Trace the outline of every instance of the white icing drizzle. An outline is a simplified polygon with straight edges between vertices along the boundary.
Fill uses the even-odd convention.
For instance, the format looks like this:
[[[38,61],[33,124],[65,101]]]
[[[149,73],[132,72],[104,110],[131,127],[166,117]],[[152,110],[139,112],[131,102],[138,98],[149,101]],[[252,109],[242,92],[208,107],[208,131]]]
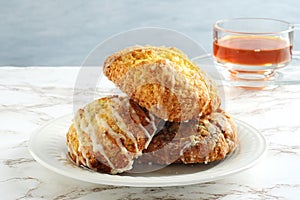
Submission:
[[[148,139],[148,141],[151,136],[148,130],[140,123],[139,122],[139,126],[143,131],[144,132]]]
[[[86,133],[90,133],[89,134],[92,141],[93,147],[93,151],[95,152],[99,152],[106,160],[110,168],[114,169],[115,167],[106,154],[101,143],[98,142],[98,138],[96,134],[96,130],[99,129],[99,124],[97,123],[93,123],[91,118],[90,114],[92,114],[94,119],[96,119],[98,123],[98,118],[95,112],[89,112],[88,109],[84,109],[84,113],[86,118],[87,118],[88,122],[89,125],[87,127],[88,129]],[[102,111],[100,110],[99,110],[100,112]]]
[[[82,144],[83,139],[84,135],[83,137],[83,132],[80,127],[80,121],[79,124],[75,122],[77,122],[77,120],[81,120],[76,118],[78,117],[75,117],[74,125],[78,138],[79,148],[78,146],[78,151],[81,151],[82,156],[85,160],[80,159],[80,162],[82,162],[82,164],[87,165],[85,166],[91,167],[89,160],[87,157],[86,153],[84,148],[81,148],[85,145]],[[79,166],[79,161],[78,164]],[[77,156],[78,158],[78,155]]]
[[[76,156],[75,164],[80,165],[81,163],[89,168],[93,169],[87,155],[89,149],[95,153],[99,153],[104,158],[105,162],[111,169],[111,173],[120,173],[132,169],[133,163],[134,162],[133,158],[141,155],[143,149],[139,150],[137,139],[133,133],[129,129],[118,110],[119,106],[125,106],[130,109],[130,104],[127,98],[122,99],[118,97],[111,97],[108,101],[107,107],[103,108],[99,106],[97,101],[87,105],[82,110],[78,111],[74,119],[74,126],[77,134],[79,146],[77,151],[81,152],[82,156],[79,156],[76,150],[71,146],[68,147],[70,153]],[[137,126],[144,134],[147,140],[145,144],[145,148],[148,147],[157,129],[155,122],[155,117],[150,114],[145,119],[149,124],[149,128],[145,127],[139,122],[138,122]],[[111,147],[108,145],[113,145],[120,150],[118,155],[126,157],[126,166],[119,167],[107,153],[105,149]],[[133,143],[136,150],[135,152],[129,152],[122,142],[123,139],[126,140],[130,139]],[[107,120],[101,116],[104,115],[111,118],[118,130],[122,131],[122,134],[115,131],[115,129],[109,125]],[[104,135],[98,135],[101,134],[101,130],[106,132],[114,141],[108,138]],[[133,114],[137,115],[136,111],[132,109]],[[135,123],[133,120],[129,123]]]
[[[76,157],[75,164],[76,162],[76,166],[77,165],[81,164],[79,162],[79,157],[76,150],[74,149],[73,144],[72,146],[69,142],[67,146],[68,148],[68,152]]]
[[[187,142],[183,147],[182,149],[181,147],[180,154],[181,158],[186,150],[187,149],[191,147],[192,146],[191,142]]]
[[[123,145],[120,139],[123,138],[124,138],[124,136],[115,132],[111,128],[107,123],[105,120],[99,118],[98,115],[96,116],[97,124],[98,124],[104,127],[108,132],[108,134],[109,134],[115,139],[118,146],[121,150],[121,151],[126,157],[129,162],[128,161],[128,165],[123,168],[116,168],[111,162],[107,156],[106,157],[107,161],[108,159],[110,163],[110,167],[112,168],[112,173],[117,173],[126,171],[131,169],[133,163],[132,158],[128,151]]]
[[[196,140],[195,135],[192,135],[190,136],[191,146],[194,146],[198,144],[200,142]]]
[[[168,67],[164,66],[164,64],[160,64],[161,66],[159,67],[161,71],[161,79],[158,79],[158,83],[165,88],[167,88],[173,93],[174,93],[175,87],[175,76],[174,78],[176,71],[175,73],[174,67],[169,59],[165,59],[165,61]],[[166,85],[168,77],[170,77],[171,80],[170,85]]]
[[[145,144],[145,149],[147,149],[149,145],[152,140],[153,136],[154,136],[156,131],[157,131],[157,128],[154,121],[155,120],[153,115],[150,112],[149,114],[149,118],[147,117],[145,118],[148,123],[151,124],[153,130],[152,133],[151,133],[143,126],[139,120],[138,124],[139,126],[143,132],[144,132],[148,139],[146,143]],[[133,113],[137,115],[134,109],[133,108]]]
[[[139,151],[137,142],[136,138],[135,138],[133,133],[128,129],[126,124],[125,123],[123,119],[120,115],[116,110],[112,108],[112,113],[116,120],[115,121],[117,125],[126,135],[132,141],[133,141],[135,148],[137,152]],[[113,102],[114,101],[120,105],[121,105],[119,98],[113,98]],[[130,109],[129,108],[130,104],[129,105],[129,101],[127,101],[126,104],[126,108]]]
[[[150,118],[149,122],[152,126],[153,130],[152,133],[151,133],[149,138],[145,145],[145,149],[147,149],[149,145],[152,140],[152,139],[154,136],[157,130],[157,126],[156,126],[154,117],[150,112],[149,114],[149,118]],[[146,118],[147,120],[149,119],[147,118]]]
[[[149,132],[142,124],[139,124],[139,127],[143,130],[146,135],[147,135],[148,139],[145,144],[145,149],[147,149],[153,137],[155,132],[154,131],[151,135]]]
[[[175,76],[174,72],[175,73],[174,67],[172,64],[172,68],[171,81],[171,91],[174,92],[175,90],[175,81],[176,83]]]

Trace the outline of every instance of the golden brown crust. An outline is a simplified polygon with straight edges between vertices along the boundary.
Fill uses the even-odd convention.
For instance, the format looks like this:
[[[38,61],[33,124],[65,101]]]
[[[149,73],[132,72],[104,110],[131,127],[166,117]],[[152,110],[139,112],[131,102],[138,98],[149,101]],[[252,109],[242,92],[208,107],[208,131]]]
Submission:
[[[192,120],[188,122],[176,123],[169,123],[158,133],[154,136],[148,148],[144,150],[142,157],[137,160],[142,163],[153,163],[167,165],[173,163],[182,163],[186,164],[201,163],[207,163],[223,159],[235,149],[237,145],[237,130],[234,122],[230,116],[222,110],[219,110],[198,120]]]
[[[150,163],[166,165],[173,163],[182,163],[186,164],[203,163],[211,162],[223,159],[235,149],[237,145],[237,132],[234,121],[227,113],[220,109],[197,120],[192,120],[185,122],[170,122],[151,117],[151,114],[126,97],[119,97],[113,96],[97,100],[79,110],[74,120],[75,125],[72,124],[67,134],[67,143],[70,157],[77,165],[81,165],[96,171],[113,174],[120,173],[130,170],[136,158],[138,163]],[[91,126],[96,127],[96,140],[92,136],[94,131],[86,128]],[[95,145],[101,145],[104,150],[104,154],[100,149],[96,150]],[[89,122],[87,114],[97,120]],[[128,136],[128,132],[135,134],[133,138]],[[122,148],[117,140],[122,138]],[[107,161],[107,157],[113,165],[113,168]],[[152,137],[146,135],[145,129]],[[112,128],[115,135],[110,133]],[[103,125],[106,122],[109,126]],[[120,122],[120,116],[123,122]]]
[[[141,106],[145,108],[160,118],[170,121],[174,121],[178,122],[187,120],[208,114],[220,107],[220,99],[215,85],[206,74],[186,57],[183,53],[176,49],[171,48],[146,46],[144,47],[131,47],[111,55],[105,60],[103,69],[106,76],[112,81],[124,92]]]
[[[93,101],[77,112],[67,134],[67,144],[70,157],[77,165],[81,165],[96,171],[114,174],[131,170],[136,159],[140,163],[152,163],[166,165],[173,163],[181,163],[188,164],[213,162],[222,159],[237,147],[237,131],[234,122],[228,114],[220,108],[220,99],[216,87],[210,78],[184,55],[180,50],[173,48],[143,46],[128,48],[113,54],[106,59],[104,65],[104,74],[120,88],[129,97],[109,96]]]
[[[95,155],[91,149],[90,149],[86,152],[86,156],[83,156],[82,152],[79,149],[79,142],[78,137],[74,124],[71,124],[66,136],[67,139],[68,153],[73,162],[77,165],[87,167],[88,162],[90,166],[87,168],[93,169],[93,170],[105,173],[110,173],[111,169],[111,168],[104,164],[98,161],[95,157]]]
[[[111,173],[111,174],[120,173],[131,169],[133,163],[133,159],[141,155],[143,150],[147,147],[156,130],[157,119],[144,109],[140,107],[133,101],[126,97],[111,96],[96,100],[78,111],[74,118],[74,125],[71,126],[67,134],[67,144],[70,155],[73,161],[78,165],[82,165],[97,171]]]

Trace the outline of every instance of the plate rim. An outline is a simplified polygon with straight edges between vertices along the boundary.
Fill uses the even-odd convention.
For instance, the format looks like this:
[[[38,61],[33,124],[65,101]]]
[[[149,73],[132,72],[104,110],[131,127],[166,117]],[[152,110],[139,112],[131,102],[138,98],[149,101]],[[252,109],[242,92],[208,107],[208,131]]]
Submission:
[[[137,176],[127,176],[113,175],[96,172],[90,170],[86,170],[75,165],[71,166],[78,170],[80,169],[83,175],[87,174],[93,177],[91,179],[83,178],[85,176],[74,176],[73,172],[63,171],[58,167],[50,164],[37,153],[34,145],[39,135],[40,137],[47,128],[51,128],[54,124],[63,120],[68,120],[71,122],[73,114],[68,114],[54,119],[48,122],[34,131],[31,135],[29,141],[28,148],[30,153],[35,160],[43,166],[48,169],[54,172],[63,176],[68,177],[73,179],[90,183],[105,185],[123,186],[138,187],[157,187],[180,186],[198,184],[221,179],[238,173],[250,168],[260,161],[263,158],[267,151],[267,146],[268,146],[266,138],[256,129],[247,123],[237,119],[234,119],[237,126],[241,126],[245,127],[255,136],[260,140],[260,151],[252,161],[239,168],[229,170],[225,173],[221,174],[215,174],[218,176],[210,176],[200,179],[196,179],[200,172],[189,174],[182,174],[174,176],[157,176],[153,177]],[[58,150],[61,150],[60,146],[56,146]],[[156,180],[158,181],[149,181],[149,179]],[[63,138],[66,142],[66,137],[62,137]],[[238,139],[242,136],[238,135]],[[194,176],[191,180],[190,176]],[[103,177],[107,179],[99,179]],[[60,153],[66,153],[65,151]],[[64,133],[60,133],[61,135]]]

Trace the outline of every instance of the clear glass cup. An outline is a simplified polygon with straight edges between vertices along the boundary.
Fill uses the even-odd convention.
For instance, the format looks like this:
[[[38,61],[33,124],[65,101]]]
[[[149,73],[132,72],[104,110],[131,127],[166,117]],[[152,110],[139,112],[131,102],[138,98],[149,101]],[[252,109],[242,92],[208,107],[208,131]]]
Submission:
[[[280,20],[264,18],[235,18],[219,20],[215,23],[213,29],[213,54],[215,63],[228,69],[230,75],[232,79],[253,80],[268,80],[274,76],[277,70],[288,65],[292,59],[293,40],[294,32],[294,25],[288,22]]]

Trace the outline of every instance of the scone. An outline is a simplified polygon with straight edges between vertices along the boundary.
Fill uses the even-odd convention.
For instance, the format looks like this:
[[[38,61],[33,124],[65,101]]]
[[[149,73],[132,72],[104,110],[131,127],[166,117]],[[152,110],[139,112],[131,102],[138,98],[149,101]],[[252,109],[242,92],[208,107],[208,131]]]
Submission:
[[[133,160],[142,155],[142,151],[147,148],[154,134],[157,130],[157,125],[160,121],[147,111],[139,106],[127,97],[111,96],[96,100],[78,111],[74,118],[74,120],[67,134],[67,144],[69,153],[71,158],[77,165],[81,165],[96,171],[114,174],[130,170],[132,168]]]
[[[146,46],[131,47],[115,53],[106,58],[103,68],[104,74],[120,88],[124,92],[141,106],[145,108],[158,117],[167,121],[176,122],[186,121],[206,115],[218,109],[220,105],[220,99],[216,87],[209,77],[197,66],[188,59],[182,52],[177,49],[173,48]]]
[[[138,158],[139,163],[152,163],[166,165],[173,163],[182,163],[186,164],[203,163],[207,163],[220,160],[226,158],[224,157],[234,151],[237,145],[237,130],[234,121],[229,115],[229,114],[220,109],[198,120],[191,120],[187,122],[175,123],[167,123],[162,130],[157,133],[153,138],[147,149],[144,150],[142,156]]]

